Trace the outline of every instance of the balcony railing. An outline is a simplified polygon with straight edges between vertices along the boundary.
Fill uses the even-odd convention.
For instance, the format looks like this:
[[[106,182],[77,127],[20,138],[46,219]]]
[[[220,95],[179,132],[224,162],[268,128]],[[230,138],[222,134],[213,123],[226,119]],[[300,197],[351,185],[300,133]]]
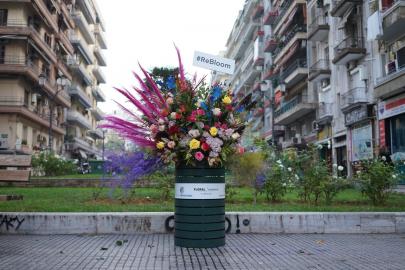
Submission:
[[[268,36],[267,38],[266,36],[266,40],[267,40],[265,44],[264,52],[272,52],[276,49],[279,42],[276,37],[272,36]]]
[[[72,12],[72,16],[76,24],[80,29],[81,32],[85,38],[88,44],[94,44],[95,41],[94,36],[86,19],[82,12],[78,10]]]
[[[28,104],[24,104],[24,100],[23,97],[13,96],[0,96],[0,106],[21,106],[26,105]]]
[[[103,49],[107,49],[107,41],[102,28],[99,24],[96,24],[94,27],[94,32],[96,36],[99,46]]]
[[[320,103],[319,106],[318,122],[327,122],[331,120],[332,120],[333,114],[333,103]]]
[[[289,43],[296,35],[297,33],[302,32],[307,32],[307,28],[306,25],[301,25],[295,24],[287,33],[284,37],[280,39],[278,48],[273,52],[274,59],[278,57],[279,54]]]
[[[291,99],[287,102],[282,105],[280,109],[276,110],[274,113],[274,117],[276,118],[289,111],[293,109],[298,105],[302,103],[307,102],[308,100],[307,96],[303,95],[298,95]]]
[[[278,10],[273,10],[269,11],[264,19],[263,24],[266,25],[273,25],[275,20],[278,16],[279,14]]]
[[[281,78],[284,80],[296,70],[296,69],[301,68],[307,68],[307,59],[298,59],[294,61],[293,62],[293,63],[288,66],[285,70],[283,70]]]
[[[405,74],[405,63],[401,63],[403,64],[397,66],[396,62],[391,62],[395,64],[391,65],[387,65],[387,72],[386,76],[381,77],[376,79],[376,84],[379,85],[391,80],[396,77],[400,74]]]
[[[86,42],[77,35],[75,33],[71,32],[69,35],[69,39],[73,45],[79,47],[79,51],[83,58],[86,62],[88,65],[93,64],[93,58],[88,46]]]
[[[93,87],[92,92],[93,95],[98,102],[105,102],[106,100],[105,94],[103,92],[99,87]]]
[[[89,108],[92,106],[90,98],[87,95],[82,88],[78,85],[71,85],[69,89],[69,93],[73,96],[77,98],[77,99],[85,108]]]
[[[68,111],[67,116],[67,120],[71,122],[74,122],[87,129],[91,129],[91,124],[89,120],[84,116],[78,112],[76,111]]]
[[[345,64],[350,61],[359,59],[360,58],[365,54],[364,42],[364,38],[362,37],[347,37],[338,44],[334,49],[334,54],[335,56],[333,60],[333,63],[338,64]]]
[[[91,110],[93,114],[93,115],[97,121],[103,120],[105,115],[104,112],[100,111],[102,110],[97,107]]]
[[[311,24],[308,25],[308,39],[316,41],[320,41],[324,40],[327,36],[329,32],[330,27],[329,26],[329,22],[328,17],[326,17],[322,15],[315,17]]]
[[[366,88],[364,87],[357,87],[350,90],[342,95],[341,96],[340,104],[343,111],[348,110],[356,106],[364,103],[368,103],[367,93],[366,92]]]
[[[287,11],[293,2],[293,0],[285,0],[280,7],[279,14],[276,19],[275,18],[273,25],[275,29],[276,27],[284,16]]]
[[[351,8],[353,7],[353,4],[362,4],[363,1],[361,0],[332,0],[332,6],[331,15],[335,17],[340,17],[344,16],[345,12],[346,12]]]

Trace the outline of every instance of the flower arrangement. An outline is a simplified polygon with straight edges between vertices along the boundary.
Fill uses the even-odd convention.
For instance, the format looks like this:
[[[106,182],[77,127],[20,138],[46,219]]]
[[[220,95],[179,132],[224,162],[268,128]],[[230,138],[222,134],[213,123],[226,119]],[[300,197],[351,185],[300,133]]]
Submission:
[[[136,111],[119,104],[122,110],[129,116],[129,121],[113,116],[106,117],[107,123],[102,126],[116,130],[122,136],[131,140],[140,147],[147,150],[166,164],[170,163],[191,165],[206,164],[213,168],[223,166],[228,156],[238,150],[241,135],[245,127],[241,115],[251,101],[247,99],[236,103],[231,92],[218,84],[208,88],[204,87],[204,78],[197,82],[196,75],[191,81],[186,79],[179,51],[176,47],[179,64],[178,74],[169,77],[164,81],[155,81],[147,71],[140,66],[142,72],[145,77],[145,81],[135,73],[134,74],[139,84],[139,88],[134,86],[134,91],[116,88],[118,92],[127,98]]]

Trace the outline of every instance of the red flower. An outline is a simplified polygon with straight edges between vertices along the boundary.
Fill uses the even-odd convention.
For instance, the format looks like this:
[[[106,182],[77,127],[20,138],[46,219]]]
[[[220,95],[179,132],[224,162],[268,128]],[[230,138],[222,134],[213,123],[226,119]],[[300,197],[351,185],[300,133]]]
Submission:
[[[210,149],[210,146],[206,143],[205,142],[201,144],[201,149],[206,152]]]
[[[170,127],[169,127],[168,131],[169,135],[171,135],[175,134],[179,132],[179,127],[175,125],[174,125]]]
[[[222,124],[221,127],[223,129],[227,129],[227,127],[228,129],[227,124]]]
[[[187,121],[194,122],[196,121],[196,116],[192,114],[193,115],[191,115],[187,117]]]
[[[177,113],[175,119],[177,120],[182,118],[182,115],[179,113]]]
[[[208,131],[210,128],[210,126],[208,125],[204,125],[204,129]]]
[[[202,109],[197,109],[196,113],[198,114],[196,115],[201,115],[199,116],[205,115],[205,111]]]
[[[215,122],[214,126],[217,128],[220,128],[221,127],[221,123],[219,122]]]
[[[183,113],[187,110],[186,109],[185,105],[180,105],[179,108],[180,112]]]
[[[226,110],[231,111],[233,110],[233,106],[231,105],[226,105],[225,109],[226,107]]]
[[[204,158],[204,154],[202,152],[198,151],[197,153],[196,151],[194,158],[195,156],[196,160],[200,161]]]
[[[163,117],[164,117],[168,116],[169,112],[167,109],[163,109],[161,113]]]

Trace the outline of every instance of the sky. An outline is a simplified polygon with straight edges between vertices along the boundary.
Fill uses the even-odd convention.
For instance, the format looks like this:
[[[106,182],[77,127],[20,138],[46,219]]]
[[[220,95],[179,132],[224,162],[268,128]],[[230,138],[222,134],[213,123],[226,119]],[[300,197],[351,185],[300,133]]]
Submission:
[[[137,85],[131,71],[139,72],[138,62],[148,70],[156,66],[171,67],[177,67],[177,56],[173,44],[174,42],[181,52],[183,63],[186,71],[190,77],[196,72],[199,78],[211,72],[209,70],[198,68],[192,65],[194,50],[216,55],[226,49],[225,45],[239,12],[243,7],[245,0],[114,0],[96,0],[106,25],[106,36],[108,48],[105,52],[107,60],[107,65],[104,69],[107,79],[107,84],[100,85],[108,100],[98,106],[109,115],[117,109],[112,100],[123,101],[112,88],[115,87],[129,87]]]

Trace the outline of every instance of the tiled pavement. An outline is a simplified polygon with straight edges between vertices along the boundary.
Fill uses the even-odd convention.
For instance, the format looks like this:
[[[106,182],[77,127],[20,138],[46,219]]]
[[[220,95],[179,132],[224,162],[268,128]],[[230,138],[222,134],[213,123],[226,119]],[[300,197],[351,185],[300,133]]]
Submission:
[[[68,235],[37,236],[27,235],[0,235],[0,269],[41,269],[191,269],[303,269],[339,269],[343,270],[356,269],[378,270],[385,269],[405,269],[405,234],[395,234],[296,234],[237,234],[227,235],[227,243],[225,247],[210,249],[190,249],[174,247],[173,234],[145,234],[143,235],[102,235],[90,236]]]

